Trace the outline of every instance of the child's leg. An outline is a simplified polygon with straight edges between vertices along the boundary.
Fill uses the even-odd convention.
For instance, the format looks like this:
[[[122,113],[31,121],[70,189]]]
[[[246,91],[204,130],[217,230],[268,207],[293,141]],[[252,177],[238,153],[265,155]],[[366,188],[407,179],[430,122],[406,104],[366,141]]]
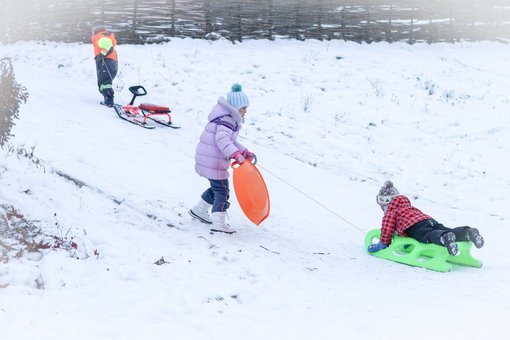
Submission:
[[[204,223],[208,224],[212,224],[211,215],[210,217],[209,210],[212,205],[214,199],[214,195],[210,187],[202,194],[200,199],[194,207],[189,210],[189,214],[194,218]]]
[[[405,230],[405,231],[409,237],[413,238],[422,243],[431,243],[443,246],[443,244],[440,239],[443,234],[449,231],[449,228],[447,228],[443,225],[432,219],[428,220],[425,220],[417,223]]]
[[[226,210],[229,208],[230,204],[228,201],[229,197],[229,185],[228,178],[224,180],[210,180],[212,193],[213,191],[214,198],[211,215],[212,225],[211,231],[228,233],[230,234],[237,232],[226,223],[226,219],[227,215]]]
[[[102,61],[100,60],[96,60],[96,65],[97,81],[98,91],[102,94],[101,88],[102,78],[102,70],[103,72]]]
[[[114,101],[114,92],[112,82],[116,75],[117,71],[117,62],[108,58],[104,60],[98,59],[96,63],[98,79],[98,84],[99,90],[103,95],[105,100],[105,104],[113,105]]]
[[[412,238],[418,241],[423,243],[427,243],[427,240],[425,236],[432,228],[432,224],[430,220],[425,220],[417,223],[406,229],[405,231],[408,237]]]
[[[457,242],[458,241],[469,241],[466,234],[470,227],[466,226],[462,226],[464,227],[460,227],[452,228],[451,231],[455,234]]]
[[[102,59],[97,59],[96,62],[97,77],[97,81],[98,87],[100,92],[103,93],[104,88],[107,87],[112,84],[112,80],[110,76],[109,72],[106,66],[106,62]]]
[[[441,237],[445,234],[451,231],[451,229],[446,227],[442,224],[435,221],[433,222],[436,222],[432,225],[432,229],[428,232],[426,236],[428,240],[428,243],[431,243],[436,244],[441,246],[445,246],[444,241]]]
[[[425,243],[431,243],[446,247],[449,254],[455,256],[458,251],[458,247],[456,243],[456,237],[452,230],[453,229],[448,228],[434,220],[430,218],[430,220],[423,221],[416,224],[406,230],[406,233],[412,237],[414,235],[418,241]]]
[[[217,212],[221,212],[225,211],[229,208],[230,204],[228,201],[229,197],[229,182],[227,178],[223,180],[209,180],[211,185],[210,189],[213,197],[212,208],[212,213]],[[210,202],[203,197],[207,202]]]
[[[212,189],[213,188],[207,188],[209,189],[205,190],[201,196],[202,199],[207,203],[211,205],[214,203],[214,193]]]
[[[115,60],[110,58],[106,58],[105,61],[105,66],[107,69],[108,74],[110,77],[112,83],[117,74],[118,68],[118,62]]]
[[[484,243],[484,239],[480,234],[478,230],[478,229],[465,226],[466,227],[461,227],[453,228],[452,230],[455,234],[458,241],[471,241],[475,246],[475,247],[479,248],[483,247]]]
[[[466,226],[453,228],[449,228],[445,227],[441,224],[438,224],[439,227],[437,231],[444,234],[444,231],[451,232],[455,235],[455,241],[471,241],[477,248],[481,248],[484,244],[484,240],[477,229]],[[436,237],[438,236],[433,236]]]

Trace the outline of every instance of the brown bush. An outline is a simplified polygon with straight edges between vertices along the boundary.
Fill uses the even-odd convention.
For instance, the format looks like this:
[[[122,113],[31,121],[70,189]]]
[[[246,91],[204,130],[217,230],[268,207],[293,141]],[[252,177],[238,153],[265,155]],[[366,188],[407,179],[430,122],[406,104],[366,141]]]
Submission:
[[[11,258],[21,258],[26,252],[38,252],[39,250],[49,248],[48,242],[45,243],[41,229],[36,225],[36,221],[27,220],[21,213],[12,206],[0,204],[0,262],[5,263],[9,262]]]
[[[11,135],[10,131],[14,125],[14,119],[17,119],[19,110],[20,104],[26,102],[28,98],[28,94],[27,89],[16,81],[12,64],[10,58],[2,58],[0,61],[0,146],[3,146]]]

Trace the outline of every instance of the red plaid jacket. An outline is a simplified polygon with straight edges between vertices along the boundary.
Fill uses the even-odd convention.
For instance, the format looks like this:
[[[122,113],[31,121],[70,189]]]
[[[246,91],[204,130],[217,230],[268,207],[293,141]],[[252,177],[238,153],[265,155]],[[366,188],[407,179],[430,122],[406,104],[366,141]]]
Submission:
[[[411,226],[423,220],[431,219],[431,217],[423,213],[418,209],[411,206],[409,199],[403,195],[399,195],[392,200],[385,213],[382,220],[382,224],[380,240],[383,243],[387,245],[391,244],[392,238],[395,232],[402,236],[407,236],[405,230]]]

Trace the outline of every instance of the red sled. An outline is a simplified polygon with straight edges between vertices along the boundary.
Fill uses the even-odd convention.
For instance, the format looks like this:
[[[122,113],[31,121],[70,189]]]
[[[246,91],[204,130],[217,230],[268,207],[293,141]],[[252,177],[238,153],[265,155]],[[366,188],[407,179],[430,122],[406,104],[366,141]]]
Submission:
[[[149,119],[161,125],[176,129],[181,128],[172,124],[171,110],[167,107],[154,104],[142,103],[137,106],[134,105],[134,102],[137,97],[146,95],[147,93],[146,89],[141,85],[137,85],[129,88],[129,89],[133,96],[129,104],[124,106],[116,104],[115,103],[114,108],[120,118],[134,124],[145,128],[152,129],[155,127],[147,123]]]
[[[239,165],[236,161],[231,164],[233,170],[233,183],[236,196],[242,210],[249,220],[258,225],[268,217],[270,213],[270,203],[268,191],[264,180],[262,176],[255,165],[256,163],[256,158],[254,163],[246,161]]]

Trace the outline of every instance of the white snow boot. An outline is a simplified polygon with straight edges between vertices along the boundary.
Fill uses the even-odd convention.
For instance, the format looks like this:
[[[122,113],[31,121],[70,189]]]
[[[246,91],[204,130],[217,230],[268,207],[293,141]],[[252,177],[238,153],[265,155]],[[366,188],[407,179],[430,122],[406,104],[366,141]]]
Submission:
[[[226,222],[226,218],[227,214],[226,211],[222,211],[224,212],[214,212],[211,214],[212,224],[211,231],[217,232],[221,232],[229,234],[235,233],[236,231],[229,226]]]
[[[198,220],[203,223],[209,224],[213,223],[210,216],[208,212],[212,205],[207,203],[207,202],[202,199],[200,199],[200,200],[193,208],[189,210],[189,214],[194,218]]]

